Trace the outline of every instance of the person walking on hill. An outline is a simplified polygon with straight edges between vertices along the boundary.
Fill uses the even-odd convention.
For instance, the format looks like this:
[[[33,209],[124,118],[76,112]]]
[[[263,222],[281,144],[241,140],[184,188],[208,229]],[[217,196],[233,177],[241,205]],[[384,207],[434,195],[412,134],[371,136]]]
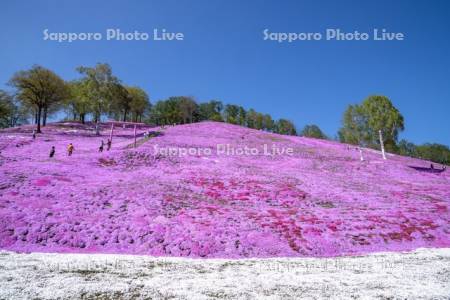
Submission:
[[[108,152],[111,148],[112,143],[110,139],[108,139],[107,142],[107,150]]]
[[[34,141],[36,138],[36,131],[37,130],[33,129],[33,132],[32,135]]]
[[[55,146],[52,146],[49,156],[51,158],[53,158],[55,154]]]
[[[103,152],[104,148],[104,142],[102,139],[101,144],[99,148],[99,152]]]
[[[68,156],[71,156],[74,150],[74,147],[72,143],[70,143],[67,148],[68,154]]]

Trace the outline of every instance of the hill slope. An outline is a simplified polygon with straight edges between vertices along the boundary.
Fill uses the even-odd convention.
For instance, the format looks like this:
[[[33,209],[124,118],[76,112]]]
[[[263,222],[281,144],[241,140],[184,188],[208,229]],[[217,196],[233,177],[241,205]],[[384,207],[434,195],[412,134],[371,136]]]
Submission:
[[[100,137],[96,137],[88,126],[68,123],[50,125],[33,142],[30,127],[16,128],[0,132],[0,248],[18,251],[123,253],[165,256],[220,257],[329,256],[358,254],[367,252],[411,250],[420,247],[450,247],[450,176],[448,171],[438,174],[418,171],[410,167],[428,167],[429,163],[415,159],[391,155],[384,162],[376,151],[364,150],[365,161],[361,162],[357,151],[352,147],[334,142],[272,134],[223,123],[205,122],[162,129],[160,135],[146,140],[141,138],[138,149],[127,148],[133,141],[133,129],[116,129],[112,151],[99,153],[97,149],[102,139],[106,141],[108,134],[107,126]],[[269,155],[263,151],[265,146],[283,151],[290,148],[294,153]],[[70,158],[63,152],[69,142],[74,143],[75,153]],[[235,153],[231,150],[246,152],[244,147],[258,149],[258,155]],[[217,144],[229,144],[229,153],[218,153]],[[56,158],[47,158],[51,145],[57,146]],[[177,152],[169,153],[168,147],[174,147]],[[190,148],[191,154],[183,155]]]

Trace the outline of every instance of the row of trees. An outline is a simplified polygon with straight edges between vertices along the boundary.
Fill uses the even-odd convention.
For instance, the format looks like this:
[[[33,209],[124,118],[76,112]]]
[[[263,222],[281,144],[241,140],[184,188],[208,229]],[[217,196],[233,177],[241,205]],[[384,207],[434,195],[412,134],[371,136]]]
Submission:
[[[432,161],[443,164],[450,165],[450,151],[449,147],[441,144],[433,143],[426,143],[421,145],[417,145],[402,138],[398,144],[398,148],[396,152],[401,155],[419,158]]]
[[[290,135],[296,135],[297,133],[295,126],[291,121],[284,119],[274,120],[270,115],[257,112],[253,109],[246,110],[242,106],[231,104],[224,105],[221,101],[213,100],[203,103],[198,103],[190,97],[180,96],[178,97],[171,97],[166,100],[159,101],[152,107],[150,117],[150,122],[159,125],[191,123],[208,120],[231,123],[256,129]]]
[[[70,119],[85,123],[88,117],[94,122],[100,121],[103,116],[123,121],[148,122],[160,125],[191,123],[206,120],[220,121],[283,134],[296,135],[297,131],[293,123],[285,119],[273,120],[269,114],[263,114],[251,109],[247,111],[241,106],[230,104],[224,105],[221,101],[213,100],[206,103],[198,103],[190,97],[171,97],[166,100],[159,101],[152,107],[148,96],[144,90],[138,87],[124,85],[120,79],[113,74],[111,67],[107,64],[98,64],[92,68],[83,66],[76,68],[81,78],[70,81],[65,81],[54,72],[41,66],[34,66],[28,70],[18,72],[10,79],[9,84],[15,91],[14,96],[0,90],[0,127],[10,127],[22,123],[31,118],[37,126],[37,132],[41,133],[41,123],[44,127],[49,116],[58,112],[65,111]]]
[[[107,64],[98,64],[93,67],[80,67],[76,69],[82,77],[72,81],[65,81],[52,71],[41,66],[34,66],[28,70],[16,72],[8,83],[16,92],[12,95],[0,90],[0,126],[8,127],[23,123],[31,117],[37,126],[37,132],[41,133],[41,124],[45,126],[49,115],[65,110],[71,116],[73,120],[86,121],[86,116],[90,115],[94,122],[100,121],[101,117],[106,115],[118,120],[129,121],[142,121],[146,113],[150,108],[149,97],[142,88],[124,85],[112,72],[111,67]]]
[[[107,64],[98,64],[94,67],[80,67],[76,69],[83,77],[80,79],[69,82],[69,87],[71,92],[71,96],[66,103],[73,115],[73,119],[78,119],[84,124],[87,115],[91,115],[94,122],[99,122],[104,114],[117,120],[127,121],[142,122],[145,115],[150,108],[150,104],[149,97],[143,89],[136,87],[123,85],[121,81],[117,77],[113,75],[111,67]]]

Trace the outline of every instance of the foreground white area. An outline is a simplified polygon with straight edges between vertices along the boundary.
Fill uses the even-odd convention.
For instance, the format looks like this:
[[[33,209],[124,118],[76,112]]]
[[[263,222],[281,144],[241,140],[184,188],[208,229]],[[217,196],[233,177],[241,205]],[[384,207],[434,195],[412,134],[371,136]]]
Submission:
[[[218,259],[210,260],[171,258],[157,258],[142,256],[90,254],[18,254],[11,252],[0,252],[0,299],[171,299],[362,299],[450,299],[450,249],[421,249],[408,253],[383,253],[364,256],[320,259],[316,258],[298,258],[231,260]]]

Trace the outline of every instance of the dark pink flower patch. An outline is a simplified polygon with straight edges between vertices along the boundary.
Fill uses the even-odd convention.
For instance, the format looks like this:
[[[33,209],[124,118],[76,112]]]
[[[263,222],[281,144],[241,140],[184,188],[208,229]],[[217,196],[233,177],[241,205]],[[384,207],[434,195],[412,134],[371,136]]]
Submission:
[[[50,184],[51,182],[51,180],[47,178],[41,178],[36,180],[35,180],[34,184],[37,186],[46,186]]]
[[[53,179],[56,179],[58,181],[68,182],[72,182],[72,180],[71,179],[64,176],[54,176]]]

